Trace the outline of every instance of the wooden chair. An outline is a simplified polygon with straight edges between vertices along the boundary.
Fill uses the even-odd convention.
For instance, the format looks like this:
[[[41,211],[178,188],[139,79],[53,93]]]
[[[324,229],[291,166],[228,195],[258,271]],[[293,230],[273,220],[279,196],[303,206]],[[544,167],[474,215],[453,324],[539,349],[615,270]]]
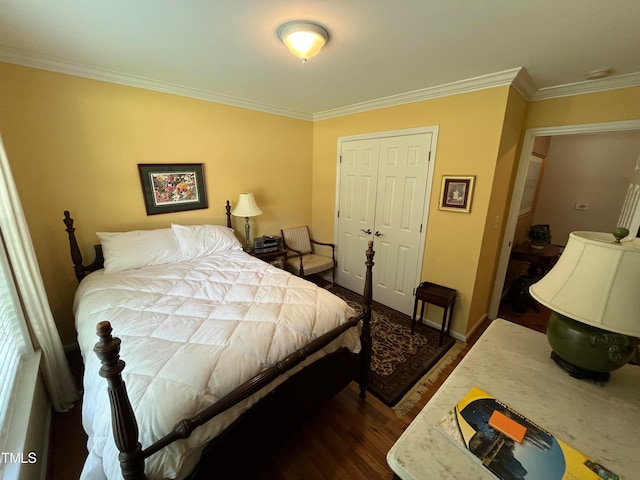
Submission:
[[[284,247],[292,253],[287,255],[287,270],[301,277],[330,270],[332,271],[332,287],[335,283],[335,269],[336,265],[335,256],[335,245],[332,243],[325,243],[316,241],[311,238],[308,226],[305,225],[291,228],[281,229],[281,233]],[[331,257],[316,253],[313,245],[318,245],[331,247]]]

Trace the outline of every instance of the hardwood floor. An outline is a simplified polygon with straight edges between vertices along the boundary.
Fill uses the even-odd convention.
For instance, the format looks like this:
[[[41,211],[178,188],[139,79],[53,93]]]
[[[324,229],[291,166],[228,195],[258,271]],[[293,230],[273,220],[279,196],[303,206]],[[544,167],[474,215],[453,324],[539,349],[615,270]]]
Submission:
[[[81,416],[82,401],[80,399],[70,411],[63,413],[53,412],[50,434],[47,471],[47,480],[71,480],[78,479],[87,453],[86,447],[87,437],[82,427]],[[79,389],[82,385],[83,362],[79,350],[66,354],[77,385]]]
[[[359,480],[391,479],[393,474],[386,462],[386,453],[404,430],[437,390],[457,364],[453,364],[446,368],[421,399],[407,415],[398,418],[393,411],[370,393],[364,401],[359,398],[357,386],[353,383],[331,400],[282,445],[271,451],[266,461],[252,467],[251,479],[260,480],[338,480],[342,479]],[[54,413],[52,423],[48,475],[48,480],[70,480],[78,478],[86,455],[86,437],[81,426],[80,405],[78,404],[69,413]],[[547,311],[540,307],[540,313],[530,310],[523,314],[513,312],[508,305],[502,305],[499,313],[500,317],[542,332],[546,329]],[[469,340],[460,358],[464,356],[490,323],[486,319]],[[80,378],[82,367],[81,356],[77,352],[68,356],[76,377]]]

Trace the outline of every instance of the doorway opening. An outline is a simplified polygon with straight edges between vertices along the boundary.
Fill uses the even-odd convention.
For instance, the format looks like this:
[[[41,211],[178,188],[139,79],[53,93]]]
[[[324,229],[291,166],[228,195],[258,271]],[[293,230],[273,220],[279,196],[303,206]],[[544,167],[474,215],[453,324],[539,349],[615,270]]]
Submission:
[[[527,175],[536,137],[555,137],[569,135],[607,133],[640,130],[640,120],[550,127],[530,129],[526,131],[517,172],[506,225],[490,304],[487,316],[492,319],[497,317],[505,287],[505,281],[514,240],[523,197],[525,195]],[[569,177],[566,181],[572,181]]]

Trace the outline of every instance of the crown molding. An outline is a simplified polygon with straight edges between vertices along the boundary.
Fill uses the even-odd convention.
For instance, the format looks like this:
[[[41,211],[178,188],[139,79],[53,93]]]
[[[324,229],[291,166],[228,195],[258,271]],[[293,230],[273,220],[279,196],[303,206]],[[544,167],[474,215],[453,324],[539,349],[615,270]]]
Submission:
[[[601,92],[611,90],[640,86],[640,72],[628,74],[622,75],[596,80],[591,80],[562,85],[551,87],[542,88],[536,91],[531,97],[531,101],[535,101],[584,94]]]
[[[529,74],[525,67],[519,68],[519,70],[512,84],[512,85],[528,102],[533,96],[538,89],[535,82]]]
[[[640,72],[596,80],[585,81],[538,89],[525,68],[521,67],[432,87],[394,95],[311,114],[295,111],[253,101],[193,88],[103,69],[91,67],[50,57],[28,53],[6,47],[0,45],[0,61],[102,81],[187,97],[308,121],[324,120],[362,112],[491,88],[507,85],[512,85],[528,102],[640,86]]]
[[[96,80],[171,94],[264,112],[303,120],[312,121],[312,115],[248,100],[155,80],[108,70],[91,67],[50,57],[24,53],[20,51],[0,46],[0,61],[15,64]]]
[[[313,120],[324,120],[367,111],[437,98],[507,85],[511,85],[524,68],[520,67],[513,69],[454,82],[438,86],[413,91],[364,102],[316,113],[313,116]]]
[[[137,76],[88,66],[45,56],[27,53],[0,45],[0,61],[101,81],[193,98],[211,102],[224,104],[308,121],[323,120],[366,111],[452,95],[512,84],[525,98],[529,98],[533,82],[525,69],[521,67],[429,88],[399,94],[321,112],[312,115],[238,98]]]

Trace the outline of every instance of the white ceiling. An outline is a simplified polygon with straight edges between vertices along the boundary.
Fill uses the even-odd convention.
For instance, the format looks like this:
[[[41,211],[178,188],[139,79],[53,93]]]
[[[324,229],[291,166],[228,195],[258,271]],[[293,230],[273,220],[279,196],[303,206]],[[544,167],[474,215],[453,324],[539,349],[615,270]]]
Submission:
[[[640,84],[640,0],[173,0],[0,0],[0,60],[236,104],[305,118],[409,92],[413,92],[524,67],[532,92],[553,92],[556,87],[570,84],[585,85],[587,71],[611,68],[613,85]],[[314,20],[327,28],[331,39],[319,55],[303,65],[276,37],[279,25],[294,19]]]

